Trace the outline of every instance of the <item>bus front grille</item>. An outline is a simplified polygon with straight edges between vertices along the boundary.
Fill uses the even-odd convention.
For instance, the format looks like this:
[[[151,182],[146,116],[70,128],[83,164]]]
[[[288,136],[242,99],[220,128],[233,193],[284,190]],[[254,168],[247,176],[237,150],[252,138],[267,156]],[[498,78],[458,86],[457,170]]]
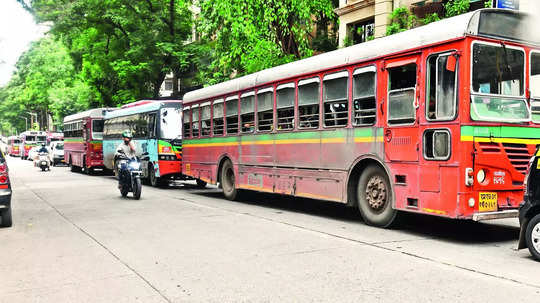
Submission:
[[[508,158],[515,169],[520,173],[525,174],[527,169],[529,160],[532,155],[529,150],[526,144],[504,143],[503,142],[503,146]]]

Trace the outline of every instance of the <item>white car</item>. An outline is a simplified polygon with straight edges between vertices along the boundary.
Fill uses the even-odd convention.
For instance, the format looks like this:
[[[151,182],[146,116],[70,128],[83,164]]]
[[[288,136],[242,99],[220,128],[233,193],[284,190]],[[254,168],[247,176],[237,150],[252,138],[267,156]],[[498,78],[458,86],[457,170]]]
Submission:
[[[35,146],[30,149],[28,153],[28,157],[27,160],[32,161],[36,160],[35,159],[38,155],[38,150],[42,147],[40,146]]]
[[[49,148],[49,159],[53,166],[55,166],[61,163],[65,163],[64,156],[64,142],[60,141],[54,141],[56,142],[52,142]]]

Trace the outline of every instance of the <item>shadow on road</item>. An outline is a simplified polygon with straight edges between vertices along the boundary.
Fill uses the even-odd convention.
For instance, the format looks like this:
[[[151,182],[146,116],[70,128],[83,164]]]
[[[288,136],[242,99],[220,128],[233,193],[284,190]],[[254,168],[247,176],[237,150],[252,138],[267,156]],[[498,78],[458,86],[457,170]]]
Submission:
[[[443,241],[470,244],[475,244],[505,242],[517,240],[519,236],[519,227],[493,221],[487,223],[443,218],[429,215],[400,212],[392,229],[417,236],[435,238]],[[247,191],[242,193],[241,198],[235,203],[241,203],[276,209],[277,214],[283,211],[300,213],[352,223],[363,224],[361,216],[355,208],[351,208],[339,203],[271,194]],[[189,191],[191,193],[209,198],[224,199],[222,192],[216,189],[200,190]],[[196,189],[196,186],[184,185],[183,189]]]

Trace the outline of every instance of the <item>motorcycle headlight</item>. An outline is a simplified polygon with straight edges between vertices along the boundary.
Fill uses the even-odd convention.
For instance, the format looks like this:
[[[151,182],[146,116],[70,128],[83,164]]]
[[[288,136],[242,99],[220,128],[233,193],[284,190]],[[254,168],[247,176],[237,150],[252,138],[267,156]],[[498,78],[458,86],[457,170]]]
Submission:
[[[140,163],[136,162],[133,162],[129,164],[130,168],[136,170],[140,169]]]

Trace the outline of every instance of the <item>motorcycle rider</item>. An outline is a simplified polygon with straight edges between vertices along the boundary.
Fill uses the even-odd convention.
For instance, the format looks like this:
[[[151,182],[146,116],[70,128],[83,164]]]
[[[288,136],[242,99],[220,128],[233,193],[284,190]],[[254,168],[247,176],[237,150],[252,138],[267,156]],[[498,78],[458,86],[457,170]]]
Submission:
[[[41,147],[38,151],[38,155],[40,153],[47,153],[49,152],[47,148],[45,143],[43,143],[42,142]]]
[[[120,155],[124,156],[130,159],[136,157],[136,147],[134,143],[132,141],[133,136],[131,132],[132,131],[126,130],[122,133],[123,141],[116,149],[115,158]],[[122,182],[121,177],[122,175],[119,170],[118,175],[120,176],[118,177],[119,183],[118,187],[120,188]],[[122,151],[123,153],[120,152]]]

